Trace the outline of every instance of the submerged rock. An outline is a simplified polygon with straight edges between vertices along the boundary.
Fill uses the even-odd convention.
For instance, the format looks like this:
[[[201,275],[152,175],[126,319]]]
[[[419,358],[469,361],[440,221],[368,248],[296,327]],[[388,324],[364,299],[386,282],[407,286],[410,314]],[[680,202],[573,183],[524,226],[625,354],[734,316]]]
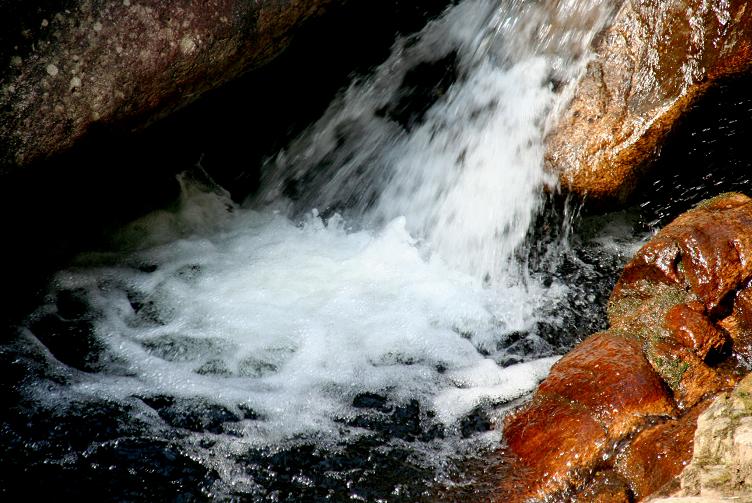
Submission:
[[[506,445],[503,450],[505,477],[499,492],[499,501],[520,501],[566,496],[578,501],[635,501],[651,495],[678,476],[685,464],[692,458],[692,441],[698,416],[709,404],[708,398],[733,387],[748,369],[749,332],[748,285],[752,278],[752,199],[740,194],[726,194],[707,201],[676,219],[644,246],[627,265],[609,301],[610,330],[588,337],[557,363],[526,406],[507,417],[504,426]]]
[[[573,97],[547,141],[547,162],[550,168],[560,173],[562,184],[573,192],[598,200],[626,200],[668,134],[676,123],[704,92],[722,78],[748,71],[752,62],[752,9],[744,0],[735,0],[708,2],[704,0],[626,0],[623,4],[610,27],[602,34],[595,48],[595,56],[575,86]]]
[[[39,16],[32,28],[24,29],[13,47],[0,47],[0,174],[66,150],[94,130],[111,128],[128,129],[142,126],[195,100],[205,92],[271,59],[287,45],[296,30],[308,19],[319,15],[337,1],[331,0],[240,1],[236,0],[87,0],[75,3],[60,1],[30,8],[17,2],[8,4],[0,11],[7,19]],[[7,32],[2,38],[12,38]]]

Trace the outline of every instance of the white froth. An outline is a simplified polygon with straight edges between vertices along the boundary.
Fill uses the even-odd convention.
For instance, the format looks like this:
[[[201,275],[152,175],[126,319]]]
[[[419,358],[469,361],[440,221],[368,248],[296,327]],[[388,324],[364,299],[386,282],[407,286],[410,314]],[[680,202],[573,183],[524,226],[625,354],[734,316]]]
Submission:
[[[264,417],[269,441],[304,433],[334,430],[334,419],[350,416],[352,399],[361,392],[380,392],[396,402],[416,398],[433,407],[441,419],[452,423],[483,399],[506,401],[528,392],[543,377],[550,361],[503,369],[478,351],[484,348],[493,349],[511,332],[529,330],[543,304],[565,292],[560,286],[547,291],[537,284],[516,284],[486,289],[480,279],[452,269],[436,256],[425,257],[405,228],[405,218],[396,218],[378,232],[348,232],[339,216],[325,221],[312,213],[301,226],[278,214],[237,209],[217,234],[187,235],[179,240],[137,252],[128,262],[156,266],[156,270],[148,273],[122,266],[61,275],[60,286],[88,288],[95,307],[103,313],[96,325],[97,334],[125,361],[134,377],[85,379],[79,390],[121,398],[136,395],[207,396],[233,408],[242,402]],[[218,195],[184,201],[182,215],[162,213],[161,218],[173,224],[185,215],[184,232],[208,208],[226,213]],[[159,216],[150,216],[151,228],[165,233],[172,226],[158,223]],[[149,310],[133,308],[133,299],[149,304]],[[101,276],[111,279],[103,289]],[[151,240],[164,241],[157,234]]]

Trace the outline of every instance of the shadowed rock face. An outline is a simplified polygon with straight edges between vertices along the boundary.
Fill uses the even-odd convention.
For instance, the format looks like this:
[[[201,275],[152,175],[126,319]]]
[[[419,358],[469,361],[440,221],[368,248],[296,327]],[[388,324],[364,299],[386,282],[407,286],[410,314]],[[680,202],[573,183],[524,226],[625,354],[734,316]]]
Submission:
[[[85,0],[69,5],[62,1],[59,10],[50,9],[48,17],[40,17],[38,31],[25,30],[26,40],[3,55],[0,77],[0,175],[68,149],[93,129],[114,127],[124,129],[140,127],[195,100],[203,93],[269,60],[285,47],[300,24],[324,12],[336,0],[264,0],[259,2],[232,0]]]
[[[613,23],[603,34],[595,48],[596,56],[575,86],[573,98],[548,140],[547,161],[548,167],[559,172],[563,186],[574,192],[596,200],[624,201],[630,194],[676,122],[702,94],[720,78],[748,71],[752,60],[752,8],[743,0],[716,1],[692,0],[625,0]]]
[[[566,496],[577,501],[629,501],[649,496],[679,475],[684,465],[692,458],[692,440],[698,416],[709,404],[708,398],[732,388],[749,369],[751,303],[748,284],[752,278],[752,199],[740,194],[726,194],[707,201],[676,219],[644,246],[627,265],[609,300],[610,330],[588,337],[555,365],[529,403],[506,419],[504,426],[506,445],[503,451],[505,476],[499,491],[499,501],[524,501]]]

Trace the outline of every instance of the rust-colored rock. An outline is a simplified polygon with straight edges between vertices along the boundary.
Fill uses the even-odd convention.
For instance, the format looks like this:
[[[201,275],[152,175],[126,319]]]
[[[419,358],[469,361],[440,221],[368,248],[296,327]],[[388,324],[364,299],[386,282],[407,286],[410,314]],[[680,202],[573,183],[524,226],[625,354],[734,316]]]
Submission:
[[[711,85],[720,78],[748,71],[752,62],[752,9],[745,0],[716,1],[694,0],[628,0],[623,3],[612,24],[605,32],[595,47],[596,56],[575,86],[573,97],[547,141],[547,165],[560,174],[563,186],[590,199],[623,201],[628,198],[674,124]]]
[[[729,334],[733,342],[732,346],[735,353],[739,355],[747,361],[752,363],[752,287],[746,287],[737,293],[733,302],[733,308],[731,314],[719,323]]]
[[[725,328],[733,326],[743,327],[742,318],[718,324],[713,323],[731,308],[730,304],[752,275],[752,199],[740,194],[726,194],[707,201],[677,218],[645,245],[626,266],[609,302],[609,320],[613,328],[640,338],[647,358],[673,392],[680,407],[691,407],[704,396],[733,386],[736,376],[727,375],[705,364],[704,360],[712,349],[721,350],[726,340]],[[738,303],[741,314],[743,298]]]
[[[504,433],[507,443],[508,468],[499,493],[499,501],[520,502],[533,498],[541,498],[565,488],[570,484],[584,481],[588,471],[597,461],[608,444],[607,432],[585,408],[560,397],[546,395],[534,398],[530,405],[505,421]]]
[[[732,193],[716,197],[701,204],[680,216],[668,225],[646,244],[626,266],[612,296],[612,302],[623,296],[622,290],[641,280],[656,281],[672,284],[691,291],[703,303],[709,313],[715,314],[728,294],[741,287],[743,282],[752,275],[752,199],[741,194]]]
[[[203,93],[270,59],[286,46],[299,26],[309,18],[319,15],[336,0],[101,0],[82,0],[66,11],[67,2],[61,2],[60,10],[40,19],[38,32],[26,34],[30,39],[0,63],[0,174],[65,150],[82,138],[94,127],[115,127],[127,130],[169,113],[193,101]]]
[[[630,489],[622,477],[613,471],[609,470],[607,471],[600,471],[596,473],[591,481],[580,491],[572,497],[572,503],[631,503]]]
[[[674,413],[673,405],[666,393],[661,381],[642,354],[640,341],[636,338],[626,337],[608,332],[603,332],[591,336],[580,344],[553,366],[547,379],[542,382],[537,391],[539,395],[557,395],[586,408],[597,421],[605,427],[611,441],[627,435],[643,422],[646,416],[670,415]]]
[[[638,339],[605,332],[591,336],[580,344],[553,367],[549,376],[540,386],[530,404],[506,420],[504,434],[515,477],[508,478],[501,489],[504,501],[522,501],[565,489],[570,485],[578,485],[613,445],[645,421],[646,417],[668,415],[674,413],[674,407],[660,380],[642,354]]]
[[[528,404],[505,420],[504,478],[499,491],[499,501],[571,497],[578,501],[630,501],[648,496],[675,478],[692,455],[692,435],[705,399],[732,388],[744,372],[745,356],[738,351],[747,349],[752,338],[752,230],[752,199],[740,194],[726,194],[705,202],[676,219],[644,246],[627,265],[609,301],[610,330],[590,336],[554,365]],[[629,483],[628,493],[617,482],[593,477],[593,473],[610,473],[612,467]],[[723,360],[729,353],[729,338],[731,350],[742,358]]]
[[[687,348],[693,351],[700,359],[705,360],[711,351],[720,351],[726,343],[726,335],[714,326],[704,313],[704,308],[698,302],[689,304],[679,304],[670,309],[665,318],[665,324],[674,339]]]
[[[696,406],[678,419],[673,419],[640,432],[617,458],[615,465],[616,469],[627,481],[636,499],[640,499],[656,491],[679,475],[692,458],[694,433],[696,429],[698,416],[707,408],[710,402],[704,402]]]

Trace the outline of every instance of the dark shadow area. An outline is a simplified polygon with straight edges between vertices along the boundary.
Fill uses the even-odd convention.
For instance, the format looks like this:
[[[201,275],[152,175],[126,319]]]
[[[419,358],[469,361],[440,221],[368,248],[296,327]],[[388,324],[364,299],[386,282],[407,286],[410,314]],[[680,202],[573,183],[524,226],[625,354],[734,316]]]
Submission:
[[[636,203],[646,228],[657,229],[663,227],[679,215],[703,200],[725,192],[736,191],[752,196],[752,151],[749,144],[752,139],[752,75],[746,75],[722,81],[708,91],[675,127],[660,152],[651,171],[653,175],[646,178],[636,192],[637,196]]]

